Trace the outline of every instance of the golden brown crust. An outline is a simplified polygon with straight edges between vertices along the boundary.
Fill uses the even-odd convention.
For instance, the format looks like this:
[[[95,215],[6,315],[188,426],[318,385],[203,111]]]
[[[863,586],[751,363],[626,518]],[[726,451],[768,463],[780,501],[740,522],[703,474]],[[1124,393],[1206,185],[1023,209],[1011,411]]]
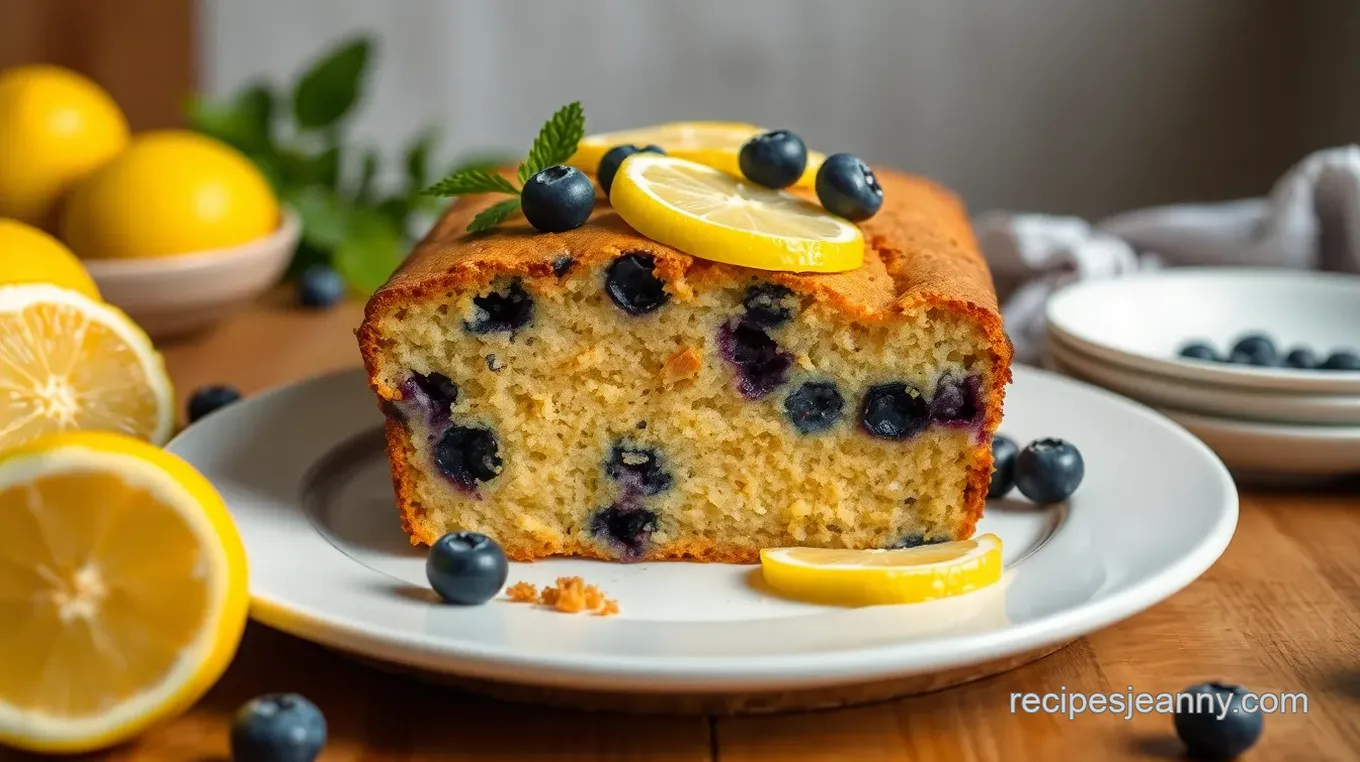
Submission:
[[[989,270],[979,250],[963,205],[951,192],[926,179],[885,170],[875,170],[884,189],[884,207],[862,225],[867,243],[865,265],[851,272],[828,274],[761,272],[761,276],[841,311],[849,319],[865,322],[890,321],[910,309],[945,309],[965,314],[986,334],[993,349],[983,431],[990,435],[1000,424],[1005,386],[1011,381],[1012,346],[1004,331]],[[399,400],[400,391],[386,386],[379,372],[380,340],[376,325],[383,315],[440,294],[481,287],[500,276],[555,277],[554,264],[569,256],[576,268],[611,259],[625,252],[642,252],[654,255],[658,274],[677,299],[688,299],[692,285],[742,281],[754,271],[695,258],[635,233],[598,195],[596,209],[585,226],[565,233],[545,234],[532,230],[519,214],[489,233],[468,234],[463,231],[474,215],[503,197],[479,196],[459,200],[437,223],[402,266],[370,300],[357,335],[372,387],[382,402]],[[405,426],[388,416],[387,438],[398,505],[402,507],[402,523],[414,544],[431,544],[437,537],[425,536],[407,462],[413,450]],[[689,560],[740,563],[756,563],[759,550],[692,540],[651,549],[642,560]],[[960,538],[971,536],[982,513],[992,465],[989,446],[978,446],[965,493],[965,519]],[[576,542],[504,544],[512,561],[564,554],[616,561],[590,544]]]

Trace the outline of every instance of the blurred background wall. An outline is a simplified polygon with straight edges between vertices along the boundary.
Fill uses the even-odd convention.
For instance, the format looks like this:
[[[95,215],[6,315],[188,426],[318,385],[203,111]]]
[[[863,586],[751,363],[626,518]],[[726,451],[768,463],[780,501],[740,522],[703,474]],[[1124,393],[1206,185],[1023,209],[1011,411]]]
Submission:
[[[739,120],[795,129],[819,149],[853,151],[873,161],[930,174],[959,189],[974,210],[997,207],[1094,215],[1160,202],[1262,194],[1281,171],[1311,149],[1356,140],[1360,127],[1360,3],[1340,0],[581,0],[203,0],[193,7],[179,0],[0,0],[0,65],[41,54],[46,44],[103,80],[142,128],[166,122],[194,77],[208,93],[221,94],[261,76],[287,81],[324,46],[363,30],[379,39],[377,69],[355,136],[393,150],[428,122],[442,126],[445,158],[460,150],[503,147],[523,150],[541,121],[562,102],[582,99],[592,132],[688,117]],[[167,29],[186,27],[183,44]]]

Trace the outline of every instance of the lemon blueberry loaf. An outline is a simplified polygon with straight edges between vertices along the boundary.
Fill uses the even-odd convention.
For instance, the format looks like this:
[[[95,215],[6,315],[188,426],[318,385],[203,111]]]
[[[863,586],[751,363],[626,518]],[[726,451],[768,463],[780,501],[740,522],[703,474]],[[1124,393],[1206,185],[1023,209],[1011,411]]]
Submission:
[[[464,233],[471,219],[498,199],[472,196],[455,204],[369,304],[358,336],[372,387],[380,399],[401,520],[413,542],[429,544],[448,531],[469,530],[492,536],[515,561],[564,554],[622,561],[675,559],[755,563],[761,548],[795,545],[848,548],[902,547],[971,537],[984,505],[1011,355],[988,274],[962,207],[950,192],[922,178],[880,171],[885,202],[877,215],[863,222],[865,264],[845,273],[811,274],[758,270],[696,258],[637,234],[600,198],[585,225],[562,233],[539,233],[517,218],[488,233]]]

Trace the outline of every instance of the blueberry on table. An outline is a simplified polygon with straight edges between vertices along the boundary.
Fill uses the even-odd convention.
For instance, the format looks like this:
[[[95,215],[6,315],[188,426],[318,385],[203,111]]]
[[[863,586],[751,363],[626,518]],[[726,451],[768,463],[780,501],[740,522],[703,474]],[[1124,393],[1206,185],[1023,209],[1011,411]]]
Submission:
[[[1195,698],[1193,706],[1182,706],[1188,699],[1178,698],[1174,724],[1178,736],[1195,758],[1220,760],[1232,760],[1252,747],[1261,736],[1263,729],[1263,715],[1258,711],[1249,711],[1242,706],[1243,698],[1250,693],[1239,686],[1215,682],[1191,686],[1182,692]]]
[[[194,391],[188,402],[187,413],[189,423],[193,423],[223,407],[238,401],[242,398],[242,394],[235,388],[224,385],[213,385],[200,388]]]
[[[1313,369],[1317,368],[1319,364],[1319,360],[1316,354],[1311,348],[1300,346],[1292,349],[1284,356],[1284,366],[1297,369]]]
[[[785,188],[795,183],[805,172],[808,157],[806,146],[800,137],[788,130],[776,130],[757,135],[745,143],[739,151],[738,161],[741,172],[749,180],[760,185],[772,188]]]
[[[325,718],[316,706],[300,694],[266,694],[248,701],[235,714],[230,733],[231,757],[236,762],[312,762],[319,754],[326,741],[327,729]]]
[[[1249,334],[1239,339],[1232,347],[1229,354],[1229,362],[1240,364],[1246,364],[1265,367],[1275,366],[1278,362],[1278,352],[1274,343],[1270,338],[1262,334]]]
[[[1084,462],[1080,453],[1072,444],[1057,438],[1044,438],[1032,442],[1016,455],[1014,466],[1015,483],[1020,492],[1032,501],[1039,504],[1057,503],[1065,500],[1077,490],[1084,476]]]
[[[1018,445],[1011,439],[1002,435],[996,435],[992,442],[993,470],[991,474],[987,498],[1000,498],[1009,493],[1015,484],[1015,461],[1019,451]]]
[[[1318,367],[1325,370],[1355,371],[1360,370],[1360,357],[1354,352],[1347,350],[1339,350],[1330,354]]]
[[[586,222],[594,208],[595,198],[594,186],[586,175],[573,167],[558,165],[542,170],[528,179],[521,192],[521,207],[527,221],[536,229],[542,232],[562,232],[578,228]]]
[[[873,216],[881,208],[883,200],[883,190],[871,168],[857,158],[847,153],[839,153],[828,156],[816,174],[815,189],[820,202],[827,211],[852,221],[860,221]]]
[[[1219,360],[1218,354],[1213,347],[1203,342],[1193,342],[1184,346],[1178,351],[1178,355],[1183,358],[1214,362]]]
[[[306,308],[317,309],[327,308],[335,305],[345,297],[346,285],[342,276],[334,268],[324,264],[315,264],[304,269],[297,277],[295,283],[296,295],[298,304]]]
[[[470,532],[454,532],[442,536],[430,549],[426,564],[427,577],[432,588],[446,602],[462,605],[479,605],[492,599],[503,587],[508,576],[508,562],[502,548],[492,539],[482,534]]]
[[[666,153],[658,146],[652,144],[642,148],[629,144],[615,146],[607,151],[601,159],[596,176],[607,198],[612,187],[612,183],[623,160],[632,155],[641,152],[662,154]]]

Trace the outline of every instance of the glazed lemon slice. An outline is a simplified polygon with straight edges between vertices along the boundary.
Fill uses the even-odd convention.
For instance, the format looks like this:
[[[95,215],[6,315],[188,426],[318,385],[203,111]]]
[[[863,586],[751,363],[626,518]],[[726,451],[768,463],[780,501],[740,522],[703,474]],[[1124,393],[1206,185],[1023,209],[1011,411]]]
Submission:
[[[144,442],[123,435],[99,432],[71,432],[42,438],[0,455],[0,682],[0,742],[40,752],[79,752],[107,747],[133,737],[153,723],[183,711],[206,692],[231,662],[245,625],[248,605],[246,557],[225,505],[208,481],[180,459]]]
[[[608,150],[618,145],[631,144],[640,148],[649,145],[657,145],[666,151],[668,155],[686,159],[722,170],[738,177],[742,176],[738,160],[740,149],[751,138],[769,130],[752,124],[702,121],[690,122],[678,122],[587,136],[579,143],[577,152],[568,163],[591,173],[596,171],[603,156]],[[816,174],[825,158],[824,154],[809,150],[807,167],[796,185],[810,188],[814,186]]]
[[[0,287],[0,451],[48,433],[70,430],[110,430],[124,433],[161,445],[173,433],[174,407],[172,388],[160,358],[145,333],[123,313],[74,291],[47,284],[25,284]]]
[[[915,603],[962,594],[991,585],[1001,579],[1001,540],[991,533],[969,540],[892,550],[855,550],[804,548],[781,548],[761,550],[763,579],[774,589],[788,596],[816,602],[840,605],[865,605]]]
[[[836,272],[852,270],[862,265],[865,246],[862,233],[856,225],[786,192],[760,187],[705,165],[673,157],[639,152],[624,160],[611,188],[611,204],[621,218],[643,235],[703,259],[760,269],[802,272]]]

